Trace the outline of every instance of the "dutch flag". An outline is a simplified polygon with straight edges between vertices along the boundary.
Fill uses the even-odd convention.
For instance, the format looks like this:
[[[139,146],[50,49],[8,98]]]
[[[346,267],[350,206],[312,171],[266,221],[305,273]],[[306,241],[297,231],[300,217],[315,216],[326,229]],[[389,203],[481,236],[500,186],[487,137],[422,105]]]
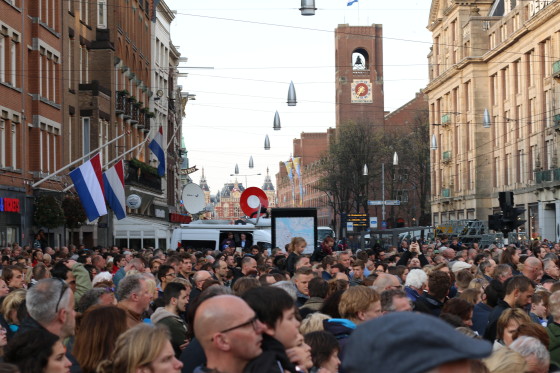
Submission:
[[[124,170],[123,161],[121,160],[112,167],[103,173],[103,179],[106,199],[109,205],[113,210],[117,219],[120,220],[126,217],[125,200],[124,175]]]
[[[150,143],[149,147],[154,154],[155,154],[158,159],[159,163],[158,169],[158,173],[161,178],[165,173],[165,155],[163,147],[163,130],[161,125],[158,131]]]
[[[102,177],[102,170],[101,166],[100,155],[99,153],[76,169],[70,172],[69,176],[70,176],[73,182],[87,216],[90,222],[107,213],[104,196]]]

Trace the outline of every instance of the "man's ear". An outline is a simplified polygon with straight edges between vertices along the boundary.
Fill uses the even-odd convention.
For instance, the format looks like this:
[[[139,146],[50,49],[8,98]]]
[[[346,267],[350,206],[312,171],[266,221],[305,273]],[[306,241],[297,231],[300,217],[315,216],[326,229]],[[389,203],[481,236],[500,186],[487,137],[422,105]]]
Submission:
[[[58,310],[57,314],[57,318],[60,322],[61,324],[65,324],[66,320],[68,317],[68,313],[66,309],[67,308],[62,308]]]
[[[216,334],[213,339],[212,341],[215,345],[221,351],[229,351],[231,348],[231,342],[227,336],[223,334]]]

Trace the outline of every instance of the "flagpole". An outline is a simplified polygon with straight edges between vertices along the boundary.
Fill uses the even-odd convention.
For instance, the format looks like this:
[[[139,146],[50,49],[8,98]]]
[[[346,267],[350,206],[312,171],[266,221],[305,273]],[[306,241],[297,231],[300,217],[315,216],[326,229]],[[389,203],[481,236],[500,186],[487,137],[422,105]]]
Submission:
[[[146,138],[144,141],[138,144],[132,148],[108,162],[102,167],[106,169],[111,163],[112,163],[116,161],[120,158],[125,156],[129,153],[133,151],[137,148],[145,144],[149,139],[150,138]],[[69,185],[69,186],[62,190],[62,192],[66,192],[75,186],[74,185],[74,184]]]
[[[52,173],[48,175],[30,186],[34,188],[46,181],[57,175],[63,171],[69,168],[75,164],[80,162],[96,153],[103,148],[113,143],[121,138],[126,135],[131,134],[128,130],[121,135],[101,146],[92,151],[80,158],[72,162]]]

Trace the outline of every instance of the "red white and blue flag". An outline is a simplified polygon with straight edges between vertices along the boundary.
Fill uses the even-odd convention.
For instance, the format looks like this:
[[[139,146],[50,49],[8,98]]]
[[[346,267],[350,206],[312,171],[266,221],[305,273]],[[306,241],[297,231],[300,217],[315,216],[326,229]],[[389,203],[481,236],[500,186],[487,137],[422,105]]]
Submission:
[[[125,198],[124,175],[124,167],[123,162],[121,159],[120,161],[103,173],[103,179],[105,191],[105,197],[109,205],[113,210],[117,219],[120,220],[126,217]]]
[[[70,172],[69,176],[70,176],[73,182],[89,221],[91,222],[99,217],[107,214],[103,188],[101,163],[99,153],[79,167]]]
[[[157,158],[159,162],[158,169],[158,173],[161,178],[165,173],[165,154],[163,146],[163,130],[161,125],[158,131],[155,135],[151,142],[150,141],[149,147],[154,154]]]

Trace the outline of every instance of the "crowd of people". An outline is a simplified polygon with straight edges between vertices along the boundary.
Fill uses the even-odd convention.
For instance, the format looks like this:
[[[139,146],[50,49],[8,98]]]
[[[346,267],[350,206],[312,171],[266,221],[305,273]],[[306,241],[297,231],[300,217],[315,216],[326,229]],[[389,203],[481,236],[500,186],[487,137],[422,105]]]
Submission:
[[[308,256],[303,254],[308,242],[295,236],[287,247],[269,251],[245,243],[240,251],[232,242],[221,245],[221,251],[196,251],[181,247],[171,251],[156,249],[130,250],[125,248],[45,247],[38,244],[22,247],[17,244],[1,249],[2,271],[0,282],[0,372],[115,372],[206,372],[223,373],[264,372],[353,373],[357,372],[404,373],[443,372],[472,373],[529,372],[533,373],[560,372],[560,245],[547,242],[482,248],[441,237],[433,244],[403,241],[399,247],[338,250],[330,236]]]

